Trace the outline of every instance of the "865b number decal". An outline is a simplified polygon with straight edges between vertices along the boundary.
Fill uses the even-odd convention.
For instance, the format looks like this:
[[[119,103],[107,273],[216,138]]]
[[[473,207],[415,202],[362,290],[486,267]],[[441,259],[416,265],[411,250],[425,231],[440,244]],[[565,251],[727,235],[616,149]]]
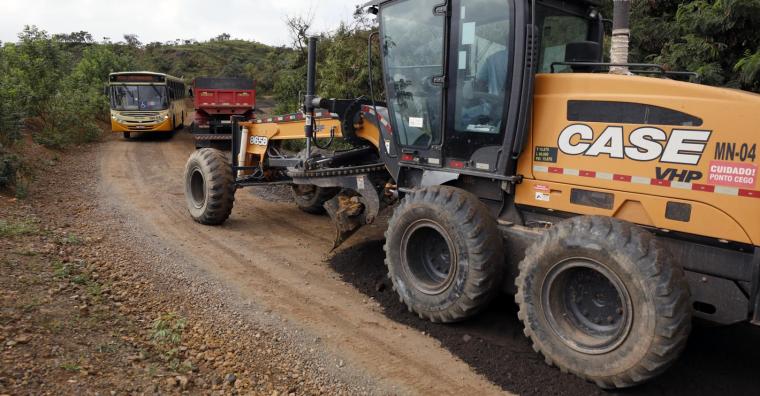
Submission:
[[[252,145],[267,146],[268,144],[268,138],[263,136],[251,136],[250,139],[250,144]]]

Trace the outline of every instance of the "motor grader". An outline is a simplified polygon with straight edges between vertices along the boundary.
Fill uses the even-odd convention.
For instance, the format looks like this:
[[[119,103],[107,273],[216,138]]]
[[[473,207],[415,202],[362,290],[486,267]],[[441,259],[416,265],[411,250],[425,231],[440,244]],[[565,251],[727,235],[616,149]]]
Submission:
[[[385,237],[385,261],[393,288],[410,311],[432,322],[457,322],[480,312],[498,292],[514,293],[525,334],[548,363],[609,389],[632,386],[659,375],[676,359],[686,343],[694,317],[725,325],[742,322],[760,325],[760,199],[757,183],[757,146],[760,141],[760,95],[678,81],[684,74],[668,72],[656,65],[626,65],[634,75],[607,74],[610,64],[602,63],[603,20],[594,1],[412,0],[375,1],[365,7],[378,17],[385,101],[371,97],[347,100],[319,98],[316,92],[316,40],[310,40],[306,96],[301,113],[248,122],[233,121],[232,154],[205,148],[192,154],[186,169],[186,194],[190,215],[201,224],[220,225],[230,216],[236,190],[251,185],[292,184],[298,206],[309,212],[327,211],[337,225],[336,246],[385,208],[392,211]],[[297,153],[286,150],[288,140],[305,139],[307,148]],[[351,149],[332,150],[327,144],[338,138],[350,143]]]

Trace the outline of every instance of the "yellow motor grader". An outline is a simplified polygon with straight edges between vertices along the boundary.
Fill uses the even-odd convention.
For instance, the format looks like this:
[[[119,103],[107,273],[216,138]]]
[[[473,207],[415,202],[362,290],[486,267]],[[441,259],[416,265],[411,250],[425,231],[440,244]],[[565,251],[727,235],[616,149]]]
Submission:
[[[393,211],[386,234],[385,251],[389,277],[402,302],[418,316],[436,322],[457,322],[478,313],[499,291],[514,293],[527,337],[547,362],[606,388],[630,387],[660,374],[676,359],[686,343],[693,316],[721,324],[748,322],[760,325],[760,197],[757,180],[757,146],[760,141],[760,95],[678,81],[684,74],[668,72],[656,65],[626,65],[636,76],[606,74],[611,64],[602,63],[603,20],[594,1],[521,0],[376,0],[366,7],[379,18],[379,36],[386,101],[380,102],[371,97],[348,100],[322,99],[316,94],[316,40],[310,40],[307,92],[302,113],[249,122],[233,121],[232,154],[205,148],[192,154],[186,169],[186,194],[190,215],[201,224],[220,225],[230,216],[237,188],[270,184],[292,184],[298,206],[311,213],[326,210],[337,224],[336,246],[362,225],[372,222],[384,207]],[[306,138],[306,149],[297,154],[286,151],[284,141]],[[350,149],[332,150],[327,143],[340,138],[352,144]]]

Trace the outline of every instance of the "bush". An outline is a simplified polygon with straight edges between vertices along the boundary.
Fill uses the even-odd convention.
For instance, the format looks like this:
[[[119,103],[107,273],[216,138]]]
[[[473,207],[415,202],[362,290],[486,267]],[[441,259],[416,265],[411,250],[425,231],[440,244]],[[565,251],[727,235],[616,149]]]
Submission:
[[[24,104],[19,79],[18,73],[13,71],[8,63],[7,58],[4,51],[0,47],[0,146],[11,147],[21,136],[21,131],[22,121],[24,117]]]
[[[18,156],[4,151],[0,146],[0,188],[6,188],[14,186],[17,180],[19,170],[21,165]]]

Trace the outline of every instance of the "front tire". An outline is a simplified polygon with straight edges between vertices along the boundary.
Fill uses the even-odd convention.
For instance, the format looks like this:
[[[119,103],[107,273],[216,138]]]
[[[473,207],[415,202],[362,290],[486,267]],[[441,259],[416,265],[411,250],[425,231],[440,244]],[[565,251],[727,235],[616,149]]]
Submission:
[[[196,222],[207,225],[219,225],[225,222],[230,215],[234,204],[235,185],[231,167],[225,155],[219,150],[207,148],[193,152],[187,163],[185,173],[185,196],[188,209],[192,217]]]
[[[437,186],[415,191],[404,198],[389,222],[385,243],[386,263],[393,287],[409,310],[432,322],[456,322],[468,318],[482,310],[499,291],[504,271],[503,243],[495,219],[484,204],[475,196],[461,189],[445,186]]]
[[[292,192],[293,198],[298,208],[306,213],[318,215],[325,213],[324,203],[336,196],[340,190],[339,188],[325,188],[312,185],[292,185]]]
[[[576,217],[560,223],[545,233],[540,240],[529,249],[519,267],[520,273],[516,281],[519,316],[525,327],[525,334],[532,340],[534,350],[543,354],[547,363],[591,381],[603,388],[622,388],[637,385],[658,375],[673,363],[685,346],[691,325],[690,293],[684,273],[654,236],[640,228],[628,223],[604,217]]]

